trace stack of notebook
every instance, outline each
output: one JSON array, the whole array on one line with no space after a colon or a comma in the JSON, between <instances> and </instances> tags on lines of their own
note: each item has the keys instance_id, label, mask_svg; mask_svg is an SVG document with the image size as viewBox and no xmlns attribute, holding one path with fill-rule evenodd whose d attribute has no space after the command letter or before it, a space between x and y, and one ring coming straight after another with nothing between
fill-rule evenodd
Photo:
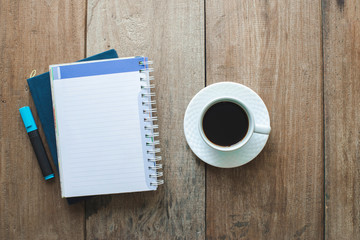
<instances>
[{"instance_id":1,"label":"stack of notebook","mask_svg":"<svg viewBox=\"0 0 360 240\"><path fill-rule=\"evenodd\" d=\"M59 168L62 196L68 198L104 194L156 190L158 185L162 184L163 180L159 179L162 175L161 168L158 144L154 112L155 112L151 80L149 62L146 57L138 57L119 59L114 49L76 63L54 65L50 66L50 80L48 72L28 80L29 87L55 164Z\"/></svg>"}]
</instances>

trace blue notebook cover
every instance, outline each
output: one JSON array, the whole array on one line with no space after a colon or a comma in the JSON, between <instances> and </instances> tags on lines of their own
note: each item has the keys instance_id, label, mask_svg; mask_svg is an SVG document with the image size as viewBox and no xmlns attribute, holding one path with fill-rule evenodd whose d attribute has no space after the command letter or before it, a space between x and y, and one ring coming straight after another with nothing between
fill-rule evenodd
<instances>
[{"instance_id":1,"label":"blue notebook cover","mask_svg":"<svg viewBox=\"0 0 360 240\"><path fill-rule=\"evenodd\" d=\"M31 78L27 79L28 84L36 109L38 115L49 147L54 164L58 171L58 163L56 143L55 134L55 130L53 114L53 107L51 95L50 78L49 72L47 72ZM117 58L118 56L115 50L111 49L102 53L80 60L81 61L89 61L105 59ZM79 198L68 199L69 204L77 202Z\"/></svg>"}]
</instances>

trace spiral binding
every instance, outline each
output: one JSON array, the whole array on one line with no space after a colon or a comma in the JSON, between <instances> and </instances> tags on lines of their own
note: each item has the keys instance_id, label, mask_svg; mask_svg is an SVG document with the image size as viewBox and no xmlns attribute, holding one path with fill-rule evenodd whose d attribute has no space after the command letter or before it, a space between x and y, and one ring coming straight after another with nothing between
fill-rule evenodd
<instances>
[{"instance_id":1,"label":"spiral binding","mask_svg":"<svg viewBox=\"0 0 360 240\"><path fill-rule=\"evenodd\" d=\"M150 126L145 126L145 128L144 126L145 130L149 130L158 129L158 125L154 125Z\"/></svg>"},{"instance_id":2,"label":"spiral binding","mask_svg":"<svg viewBox=\"0 0 360 240\"><path fill-rule=\"evenodd\" d=\"M158 172L154 174L150 174L150 177L156 178L164 176L163 175L163 173L162 172Z\"/></svg>"},{"instance_id":3,"label":"spiral binding","mask_svg":"<svg viewBox=\"0 0 360 240\"><path fill-rule=\"evenodd\" d=\"M147 142L146 145L149 146L154 146L160 144L160 141L158 140L156 140L152 142Z\"/></svg>"},{"instance_id":4,"label":"spiral binding","mask_svg":"<svg viewBox=\"0 0 360 240\"><path fill-rule=\"evenodd\" d=\"M143 112L144 114L155 113L157 112L157 109L155 108L151 108L153 109L144 109Z\"/></svg>"},{"instance_id":5,"label":"spiral binding","mask_svg":"<svg viewBox=\"0 0 360 240\"><path fill-rule=\"evenodd\" d=\"M152 68L144 68L146 69L142 69L141 68L140 73L149 73L154 71L154 69ZM150 64L148 60L147 64L140 64L141 65L145 65L143 66ZM139 62L141 63L141 61Z\"/></svg>"},{"instance_id":6,"label":"spiral binding","mask_svg":"<svg viewBox=\"0 0 360 240\"><path fill-rule=\"evenodd\" d=\"M149 154L153 154L160 153L160 148L155 148L151 150L147 150L148 155Z\"/></svg>"},{"instance_id":7,"label":"spiral binding","mask_svg":"<svg viewBox=\"0 0 360 240\"><path fill-rule=\"evenodd\" d=\"M154 76L148 76L148 80L147 78L140 78L140 81L145 81L145 82L149 80L150 81L154 80Z\"/></svg>"},{"instance_id":8,"label":"spiral binding","mask_svg":"<svg viewBox=\"0 0 360 240\"><path fill-rule=\"evenodd\" d=\"M156 180L155 182L151 182L150 185L153 186L158 186L164 184L164 180L160 179L162 180Z\"/></svg>"},{"instance_id":9,"label":"spiral binding","mask_svg":"<svg viewBox=\"0 0 360 240\"><path fill-rule=\"evenodd\" d=\"M143 102L143 105L152 105L156 104L156 100L143 100L142 104Z\"/></svg>"},{"instance_id":10,"label":"spiral binding","mask_svg":"<svg viewBox=\"0 0 360 240\"><path fill-rule=\"evenodd\" d=\"M151 122L159 120L156 118L158 117L153 117L155 116L151 117L148 117L144 118L145 123L146 122Z\"/></svg>"},{"instance_id":11,"label":"spiral binding","mask_svg":"<svg viewBox=\"0 0 360 240\"><path fill-rule=\"evenodd\" d=\"M162 159L162 157L160 156L156 156L152 158L147 159L151 162L155 162L163 160Z\"/></svg>"},{"instance_id":12,"label":"spiral binding","mask_svg":"<svg viewBox=\"0 0 360 240\"><path fill-rule=\"evenodd\" d=\"M148 163L149 178L154 179L150 182L150 186L158 186L164 183L164 180L158 178L163 177L163 173L158 170L162 169L162 165L158 162L162 160L163 157L156 155L160 153L160 148L155 147L160 144L161 141L154 139L159 136L159 133L155 131L159 126L153 123L158 120L157 116L153 116L157 111L157 109L152 107L157 103L153 98L155 97L155 93L150 91L156 86L149 82L154 80L154 76L149 76L150 71L151 73L154 69L147 67L154 62L144 59L144 61L139 61L139 65L145 67L140 70L141 76L140 80L141 82L141 93L143 109L145 138L147 139L146 146L147 159Z\"/></svg>"},{"instance_id":13,"label":"spiral binding","mask_svg":"<svg viewBox=\"0 0 360 240\"><path fill-rule=\"evenodd\" d=\"M151 97L155 96L155 93L146 93L141 95L143 96L141 97Z\"/></svg>"},{"instance_id":14,"label":"spiral binding","mask_svg":"<svg viewBox=\"0 0 360 240\"><path fill-rule=\"evenodd\" d=\"M159 135L159 133L157 132L155 133L145 134L146 139L147 138L158 137Z\"/></svg>"},{"instance_id":15,"label":"spiral binding","mask_svg":"<svg viewBox=\"0 0 360 240\"><path fill-rule=\"evenodd\" d=\"M142 89L151 89L155 88L155 85L154 84L150 84L150 85L141 86Z\"/></svg>"},{"instance_id":16,"label":"spiral binding","mask_svg":"<svg viewBox=\"0 0 360 240\"><path fill-rule=\"evenodd\" d=\"M162 169L162 164L156 164L152 166L149 166L149 169L155 170Z\"/></svg>"}]
</instances>

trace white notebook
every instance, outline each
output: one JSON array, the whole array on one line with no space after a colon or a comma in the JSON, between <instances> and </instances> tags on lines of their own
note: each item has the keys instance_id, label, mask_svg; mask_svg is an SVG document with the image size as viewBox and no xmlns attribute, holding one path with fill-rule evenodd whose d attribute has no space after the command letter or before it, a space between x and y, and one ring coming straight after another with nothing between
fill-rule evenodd
<instances>
[{"instance_id":1,"label":"white notebook","mask_svg":"<svg viewBox=\"0 0 360 240\"><path fill-rule=\"evenodd\" d=\"M156 118L153 114L156 110L153 106L154 102L154 93L150 90L154 87L149 81L153 79L149 75L152 69L148 68L149 61L143 57L132 57L134 58L115 59L56 65L50 65L50 77L54 114L56 137L59 165L62 197L75 197L82 196L156 190L159 185L164 181L158 178L162 176L160 158L157 154L161 151L156 145L160 142L155 139L158 135L154 122Z\"/></svg>"}]
</instances>

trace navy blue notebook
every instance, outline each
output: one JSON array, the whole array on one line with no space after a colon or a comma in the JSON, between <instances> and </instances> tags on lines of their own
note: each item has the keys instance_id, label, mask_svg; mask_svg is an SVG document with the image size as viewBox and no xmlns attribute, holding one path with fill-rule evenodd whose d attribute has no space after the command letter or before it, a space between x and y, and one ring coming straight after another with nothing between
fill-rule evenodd
<instances>
[{"instance_id":1,"label":"navy blue notebook","mask_svg":"<svg viewBox=\"0 0 360 240\"><path fill-rule=\"evenodd\" d=\"M27 79L27 80L32 97L42 126L51 154L54 164L58 171L58 161L56 143L55 134L55 130L53 114L53 107L51 95L50 77L49 72L47 72L31 78ZM89 61L105 59L117 58L118 56L115 50L111 49L102 53L80 60L81 61ZM68 200L69 204L77 202L82 198L69 198Z\"/></svg>"}]
</instances>

